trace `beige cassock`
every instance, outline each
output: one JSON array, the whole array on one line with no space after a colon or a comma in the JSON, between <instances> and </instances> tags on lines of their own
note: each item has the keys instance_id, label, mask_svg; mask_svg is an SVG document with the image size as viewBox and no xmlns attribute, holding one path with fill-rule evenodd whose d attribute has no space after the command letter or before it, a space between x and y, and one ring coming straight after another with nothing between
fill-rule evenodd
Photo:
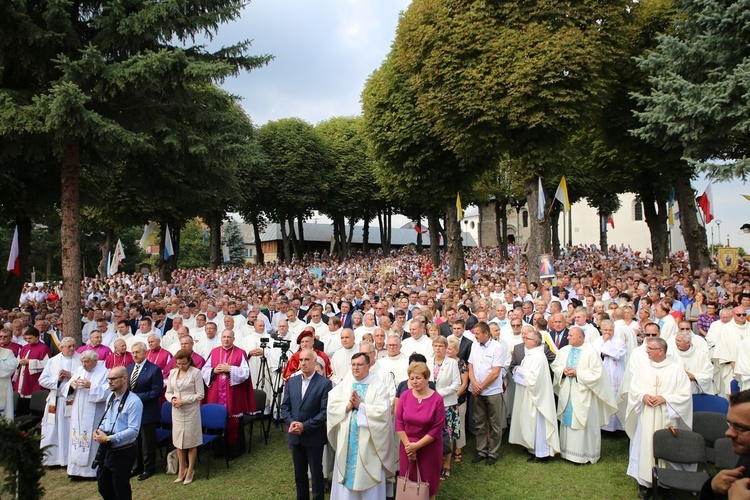
<instances>
[{"instance_id":1,"label":"beige cassock","mask_svg":"<svg viewBox=\"0 0 750 500\"><path fill-rule=\"evenodd\" d=\"M669 352L673 360L687 372L693 374L695 380L691 382L692 394L715 394L713 380L714 368L709 358L708 350L704 341L699 339L691 345L689 349L685 351L681 351L675 347L673 351L671 346ZM704 346L703 350L700 345Z\"/></svg>"},{"instance_id":2,"label":"beige cassock","mask_svg":"<svg viewBox=\"0 0 750 500\"><path fill-rule=\"evenodd\" d=\"M16 358L11 350L0 347L0 416L9 421L13 421L15 416L14 409L12 379L18 365L18 358Z\"/></svg>"},{"instance_id":3,"label":"beige cassock","mask_svg":"<svg viewBox=\"0 0 750 500\"><path fill-rule=\"evenodd\" d=\"M378 377L372 374L357 383L367 385L365 396L362 401L365 406L358 411L346 411L356 380L352 377L347 377L329 392L327 412L327 429L328 441L334 448L335 457L331 498L344 498L381 499L386 497L386 476L393 476L395 468L394 419L388 391ZM346 473L347 452L350 448L356 451L357 456L352 489L348 489L343 484ZM350 432L353 427L358 428L358 439L350 439Z\"/></svg>"},{"instance_id":4,"label":"beige cassock","mask_svg":"<svg viewBox=\"0 0 750 500\"><path fill-rule=\"evenodd\" d=\"M82 366L79 354L75 353L69 358L60 353L49 360L44 369L39 379L40 385L50 391L46 403L44 415L42 422L42 431L40 446L50 446L49 453L45 455L44 466L67 466L70 434L70 418L72 414L73 402L73 393L69 391L71 378L59 380L60 370L66 370L73 374Z\"/></svg>"},{"instance_id":5,"label":"beige cassock","mask_svg":"<svg viewBox=\"0 0 750 500\"><path fill-rule=\"evenodd\" d=\"M693 409L690 382L683 368L669 358L661 362L648 361L639 363L637 373L633 374L628 392L628 403L626 412L625 429L631 441L629 461L627 474L636 479L640 485L650 487L652 479L652 469L654 465L653 450L653 435L655 431L671 427L691 430ZM666 404L654 407L644 404L643 397L648 394L665 397Z\"/></svg>"},{"instance_id":6,"label":"beige cassock","mask_svg":"<svg viewBox=\"0 0 750 500\"><path fill-rule=\"evenodd\" d=\"M608 423L610 418L617 410L613 390L604 372L602 361L598 352L592 345L585 343L582 347L563 346L551 366L555 377L554 389L558 397L558 409L557 414L561 422L560 431L560 440L561 454L564 459L577 463L597 463L601 454L601 427ZM563 371L568 366L574 367L578 374L573 378L564 376Z\"/></svg>"},{"instance_id":7,"label":"beige cassock","mask_svg":"<svg viewBox=\"0 0 750 500\"><path fill-rule=\"evenodd\" d=\"M735 321L730 321L721 328L713 354L713 361L718 367L719 372L718 377L718 385L716 389L718 395L728 398L731 391L730 385L734 375L734 370L731 364L736 362L740 343L747 337L750 332L750 323L746 323L740 327Z\"/></svg>"},{"instance_id":8,"label":"beige cassock","mask_svg":"<svg viewBox=\"0 0 750 500\"><path fill-rule=\"evenodd\" d=\"M516 389L509 438L510 443L522 445L538 457L553 456L560 452L560 445L552 384L549 372L549 365L542 345L529 350L514 374Z\"/></svg>"}]
</instances>

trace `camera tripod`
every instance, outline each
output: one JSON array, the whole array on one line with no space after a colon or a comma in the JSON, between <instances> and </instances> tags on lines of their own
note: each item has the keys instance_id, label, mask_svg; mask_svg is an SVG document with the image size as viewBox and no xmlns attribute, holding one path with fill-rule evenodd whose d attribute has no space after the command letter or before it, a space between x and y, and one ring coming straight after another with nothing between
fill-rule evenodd
<instances>
[{"instance_id":1,"label":"camera tripod","mask_svg":"<svg viewBox=\"0 0 750 500\"><path fill-rule=\"evenodd\" d=\"M282 376L288 362L287 349L282 348L278 367L274 374L272 372L265 355L261 356L258 382L257 388L265 392L267 383L271 393L270 415L266 424L262 424L263 428L264 438L267 443L270 433L271 423L275 420L278 422L281 418L280 413L280 409L282 402L284 386ZM261 411L265 412L265 408Z\"/></svg>"}]
</instances>

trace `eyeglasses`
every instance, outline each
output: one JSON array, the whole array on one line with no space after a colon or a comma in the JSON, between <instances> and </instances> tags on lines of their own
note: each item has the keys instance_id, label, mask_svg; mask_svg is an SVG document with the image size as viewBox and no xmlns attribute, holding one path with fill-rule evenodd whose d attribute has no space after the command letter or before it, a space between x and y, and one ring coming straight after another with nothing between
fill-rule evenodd
<instances>
[{"instance_id":1,"label":"eyeglasses","mask_svg":"<svg viewBox=\"0 0 750 500\"><path fill-rule=\"evenodd\" d=\"M727 424L729 428L733 429L736 432L740 434L745 434L749 432L750 432L750 427L744 426L734 423L731 422L727 420Z\"/></svg>"},{"instance_id":2,"label":"eyeglasses","mask_svg":"<svg viewBox=\"0 0 750 500\"><path fill-rule=\"evenodd\" d=\"M657 337L660 335L657 333L644 333L644 337Z\"/></svg>"},{"instance_id":3,"label":"eyeglasses","mask_svg":"<svg viewBox=\"0 0 750 500\"><path fill-rule=\"evenodd\" d=\"M748 315L745 313L735 313L735 316L740 317L744 317Z\"/></svg>"},{"instance_id":4,"label":"eyeglasses","mask_svg":"<svg viewBox=\"0 0 750 500\"><path fill-rule=\"evenodd\" d=\"M108 380L111 381L117 380L125 377L123 376L120 376L116 377L107 377Z\"/></svg>"}]
</instances>

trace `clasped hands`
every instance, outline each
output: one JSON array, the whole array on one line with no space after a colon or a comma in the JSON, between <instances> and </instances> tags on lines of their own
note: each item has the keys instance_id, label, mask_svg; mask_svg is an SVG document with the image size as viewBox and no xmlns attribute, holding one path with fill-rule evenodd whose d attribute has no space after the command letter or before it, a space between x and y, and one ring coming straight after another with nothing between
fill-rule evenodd
<instances>
[{"instance_id":1,"label":"clasped hands","mask_svg":"<svg viewBox=\"0 0 750 500\"><path fill-rule=\"evenodd\" d=\"M58 380L62 380L66 378L70 378L71 377L71 373L69 371L61 369L59 372Z\"/></svg>"},{"instance_id":2,"label":"clasped hands","mask_svg":"<svg viewBox=\"0 0 750 500\"><path fill-rule=\"evenodd\" d=\"M181 397L176 396L171 398L171 403L174 408L179 408L184 405L183 404Z\"/></svg>"},{"instance_id":3,"label":"clasped hands","mask_svg":"<svg viewBox=\"0 0 750 500\"><path fill-rule=\"evenodd\" d=\"M217 365L214 369L214 373L229 373L231 365L227 363L222 363Z\"/></svg>"},{"instance_id":4,"label":"clasped hands","mask_svg":"<svg viewBox=\"0 0 750 500\"><path fill-rule=\"evenodd\" d=\"M563 373L566 377L573 378L577 377L577 370L574 368L570 367L566 367L565 369L564 367Z\"/></svg>"},{"instance_id":5,"label":"clasped hands","mask_svg":"<svg viewBox=\"0 0 750 500\"><path fill-rule=\"evenodd\" d=\"M349 403L346 410L347 412L353 410L351 409L356 409L358 410L361 403L361 400L359 396L356 391L352 391L352 395L351 395Z\"/></svg>"},{"instance_id":6,"label":"clasped hands","mask_svg":"<svg viewBox=\"0 0 750 500\"><path fill-rule=\"evenodd\" d=\"M288 429L288 433L292 434L301 435L304 431L304 427L302 423L297 421L293 421L290 425Z\"/></svg>"},{"instance_id":7,"label":"clasped hands","mask_svg":"<svg viewBox=\"0 0 750 500\"><path fill-rule=\"evenodd\" d=\"M79 387L84 388L90 388L92 383L88 380L79 378L71 382L71 387L75 390L79 388Z\"/></svg>"},{"instance_id":8,"label":"clasped hands","mask_svg":"<svg viewBox=\"0 0 750 500\"><path fill-rule=\"evenodd\" d=\"M651 395L647 394L643 396L643 402L647 405L653 407L659 406L666 403L666 401L664 397L656 395Z\"/></svg>"},{"instance_id":9,"label":"clasped hands","mask_svg":"<svg viewBox=\"0 0 750 500\"><path fill-rule=\"evenodd\" d=\"M416 460L417 456L418 446L417 448L417 443L415 443L409 442L411 443L404 444L405 451L409 460L412 461Z\"/></svg>"}]
</instances>

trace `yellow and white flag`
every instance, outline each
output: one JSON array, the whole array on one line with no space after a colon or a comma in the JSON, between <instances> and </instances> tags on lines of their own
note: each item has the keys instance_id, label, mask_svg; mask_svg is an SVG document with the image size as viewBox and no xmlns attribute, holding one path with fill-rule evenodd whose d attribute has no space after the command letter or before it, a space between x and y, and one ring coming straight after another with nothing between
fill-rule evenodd
<instances>
[{"instance_id":1,"label":"yellow and white flag","mask_svg":"<svg viewBox=\"0 0 750 500\"><path fill-rule=\"evenodd\" d=\"M559 201L563 206L564 210L566 213L570 211L570 205L565 175L561 179L558 187L555 194L555 199Z\"/></svg>"}]
</instances>

